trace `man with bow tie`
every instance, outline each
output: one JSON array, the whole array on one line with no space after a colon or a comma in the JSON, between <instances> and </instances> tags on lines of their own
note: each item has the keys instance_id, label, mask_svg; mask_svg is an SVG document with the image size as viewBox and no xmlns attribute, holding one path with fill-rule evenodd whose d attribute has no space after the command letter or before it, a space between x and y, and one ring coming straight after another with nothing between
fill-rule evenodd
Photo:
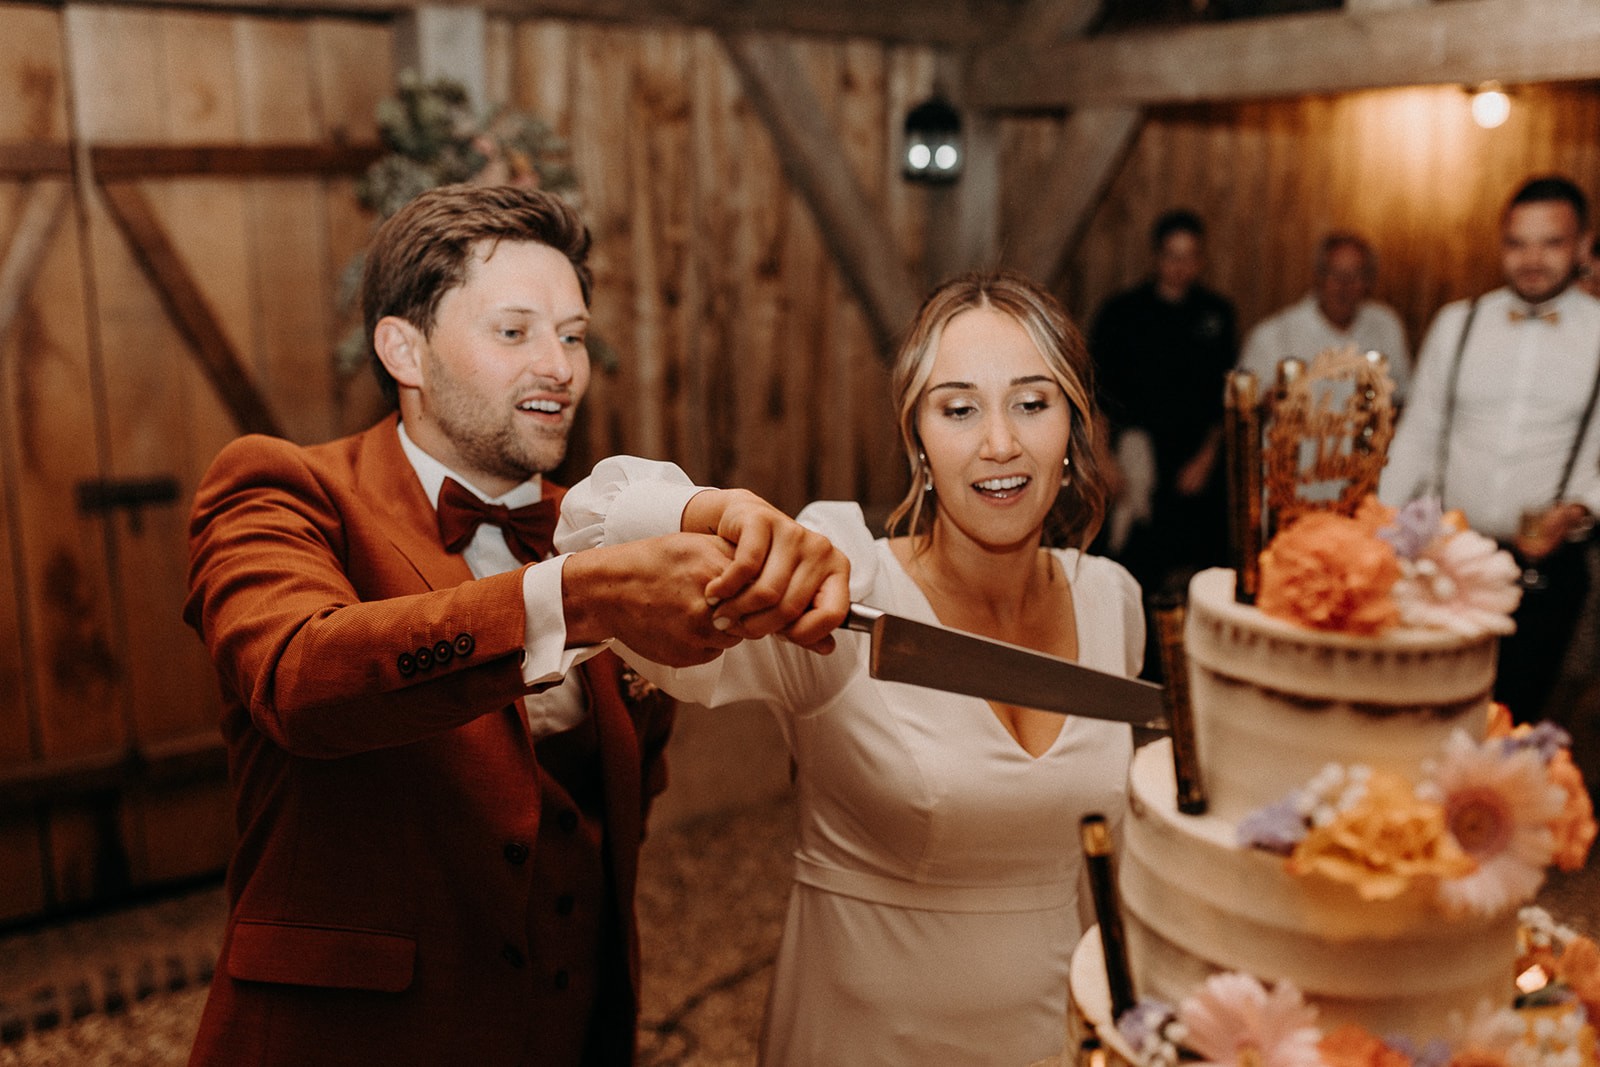
<instances>
[{"instance_id":1,"label":"man with bow tie","mask_svg":"<svg viewBox=\"0 0 1600 1067\"><path fill-rule=\"evenodd\" d=\"M1551 176L1529 180L1513 195L1501 219L1501 263L1505 286L1477 298L1450 303L1438 313L1424 342L1408 406L1400 422L1380 485L1380 498L1396 506L1425 493L1440 494L1445 509L1460 508L1472 528L1507 545L1524 565L1524 599L1514 619L1518 632L1502 641L1495 694L1520 722L1540 719L1581 613L1589 580L1584 542L1600 509L1600 418L1595 409L1600 383L1600 302L1575 284L1591 235L1586 197L1569 179Z\"/></svg>"},{"instance_id":2,"label":"man with bow tie","mask_svg":"<svg viewBox=\"0 0 1600 1067\"><path fill-rule=\"evenodd\" d=\"M638 1001L638 948L633 922L634 875L649 801L662 787L671 702L623 683L621 663L603 646L615 638L655 660L700 663L740 640L775 633L825 652L847 606L847 565L831 545L746 493L722 528L548 558L562 490L540 477L559 463L588 378L589 233L570 208L551 195L517 188L454 186L422 195L382 226L367 257L361 301L375 372L398 411L362 434L312 447L251 435L225 447L199 487L192 521L189 620L209 646L221 680L239 840L228 874L230 921L190 1063L240 1065L386 1064L561 1065L631 1063Z\"/></svg>"}]
</instances>

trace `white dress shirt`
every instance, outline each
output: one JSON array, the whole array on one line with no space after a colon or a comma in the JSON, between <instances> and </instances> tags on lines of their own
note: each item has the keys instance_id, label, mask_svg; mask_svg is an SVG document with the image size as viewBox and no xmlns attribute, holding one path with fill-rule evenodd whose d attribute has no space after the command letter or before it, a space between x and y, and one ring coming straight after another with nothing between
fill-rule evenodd
<instances>
[{"instance_id":1,"label":"white dress shirt","mask_svg":"<svg viewBox=\"0 0 1600 1067\"><path fill-rule=\"evenodd\" d=\"M1393 309L1376 301L1365 301L1360 307L1348 331L1342 331L1328 321L1319 308L1313 293L1258 323L1247 336L1238 365L1239 369L1253 371L1264 388L1276 381L1278 363L1285 358L1295 358L1309 364L1316 355L1329 348L1338 349L1353 345L1362 352L1376 350L1388 357L1389 374L1395 384L1395 400L1404 399L1411 377L1410 351L1401 321Z\"/></svg>"},{"instance_id":2,"label":"white dress shirt","mask_svg":"<svg viewBox=\"0 0 1600 1067\"><path fill-rule=\"evenodd\" d=\"M558 685L523 698L524 711L532 736L536 738L573 727L587 711L581 683L572 668L607 647L603 645L567 649L561 575L567 553L528 566L524 573L525 625L523 679L529 685L559 681ZM414 444L401 424L398 429L401 446L412 465L431 504L436 510L444 478L450 477L484 501L514 507L535 503L542 497L542 479L537 475L498 497L488 497L463 476L455 472ZM483 522L461 554L475 579L502 573L524 566L512 553L499 526Z\"/></svg>"},{"instance_id":3,"label":"white dress shirt","mask_svg":"<svg viewBox=\"0 0 1600 1067\"><path fill-rule=\"evenodd\" d=\"M1538 310L1553 309L1559 317L1555 324L1535 318L1513 321L1511 313L1530 309L1506 287L1481 297L1462 357L1452 402L1450 382L1455 355L1468 313L1469 301L1452 302L1438 313L1425 339L1409 404L1401 417L1380 484L1380 500L1395 507L1438 488L1437 456L1448 409L1453 404L1448 455L1443 472L1443 506L1461 509L1474 530L1503 541L1515 537L1523 510L1552 503L1559 489L1561 476L1600 367L1600 302L1573 285ZM1592 418L1576 458L1564 497L1600 513L1600 417Z\"/></svg>"}]
</instances>

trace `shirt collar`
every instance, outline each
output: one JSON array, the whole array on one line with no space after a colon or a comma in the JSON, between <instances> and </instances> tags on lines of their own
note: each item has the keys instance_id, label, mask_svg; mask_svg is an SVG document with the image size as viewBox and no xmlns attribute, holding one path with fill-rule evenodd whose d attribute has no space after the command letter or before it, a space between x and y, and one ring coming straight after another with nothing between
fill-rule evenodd
<instances>
[{"instance_id":1,"label":"shirt collar","mask_svg":"<svg viewBox=\"0 0 1600 1067\"><path fill-rule=\"evenodd\" d=\"M402 422L396 425L402 449L417 475L431 505L436 509L443 482L447 476L452 478L484 501L516 507L537 502L542 496L542 477L537 474L498 497L491 497L483 493L467 478L454 471L417 445L408 435Z\"/></svg>"}]
</instances>

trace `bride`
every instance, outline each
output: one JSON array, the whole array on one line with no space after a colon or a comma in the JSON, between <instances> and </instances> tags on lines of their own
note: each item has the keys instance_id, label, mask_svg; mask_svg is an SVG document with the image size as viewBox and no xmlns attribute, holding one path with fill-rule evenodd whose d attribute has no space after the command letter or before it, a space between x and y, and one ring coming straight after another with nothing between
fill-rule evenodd
<instances>
[{"instance_id":1,"label":"bride","mask_svg":"<svg viewBox=\"0 0 1600 1067\"><path fill-rule=\"evenodd\" d=\"M744 642L705 665L673 671L620 650L644 676L681 699L713 706L755 698L771 706L795 763L798 825L792 892L762 1035L763 1065L1025 1065L1061 1052L1070 954L1090 910L1077 835L1079 817L1094 811L1121 820L1131 746L1130 728L871 679L866 636L840 632L834 654L821 657L778 638ZM1131 676L1142 662L1144 629L1138 585L1120 565L1082 552L1101 524L1106 498L1091 436L1097 419L1082 336L1049 294L1020 275L1001 273L959 277L940 286L924 302L897 357L893 389L912 485L889 522L895 536L875 540L854 503L822 502L806 507L800 522L827 536L850 558L850 598L900 615L959 628ZM563 551L650 532L636 518L670 498L683 504L672 516L684 530L725 531L734 515L749 525L753 497L739 491L695 490L675 467L625 457L605 461L565 499L560 544Z\"/></svg>"}]
</instances>

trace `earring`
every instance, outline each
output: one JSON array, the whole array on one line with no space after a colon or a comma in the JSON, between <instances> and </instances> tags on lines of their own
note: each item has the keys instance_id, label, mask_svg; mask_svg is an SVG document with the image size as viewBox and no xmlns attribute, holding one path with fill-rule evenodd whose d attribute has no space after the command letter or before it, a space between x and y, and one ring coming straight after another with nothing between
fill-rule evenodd
<instances>
[{"instance_id":1,"label":"earring","mask_svg":"<svg viewBox=\"0 0 1600 1067\"><path fill-rule=\"evenodd\" d=\"M1063 472L1061 478L1061 486L1065 487L1071 482L1070 459L1070 455L1063 458Z\"/></svg>"},{"instance_id":2,"label":"earring","mask_svg":"<svg viewBox=\"0 0 1600 1067\"><path fill-rule=\"evenodd\" d=\"M924 481L924 493L932 493L934 488L932 479L931 470L926 457L925 452L919 450L918 455L921 465L920 472Z\"/></svg>"}]
</instances>

